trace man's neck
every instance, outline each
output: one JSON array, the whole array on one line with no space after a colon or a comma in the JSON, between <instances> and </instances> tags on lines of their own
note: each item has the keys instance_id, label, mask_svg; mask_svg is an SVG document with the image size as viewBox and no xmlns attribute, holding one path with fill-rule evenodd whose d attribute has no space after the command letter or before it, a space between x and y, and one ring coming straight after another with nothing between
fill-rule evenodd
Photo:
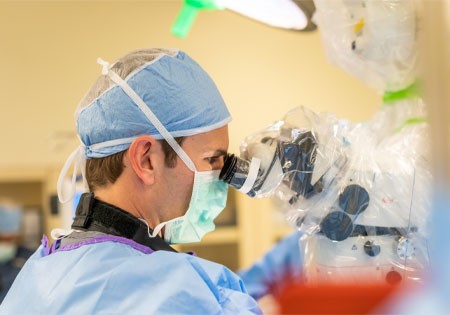
<instances>
[{"instance_id":1,"label":"man's neck","mask_svg":"<svg viewBox=\"0 0 450 315\"><path fill-rule=\"evenodd\" d=\"M150 200L146 202L142 202L144 193L139 191L139 189L128 189L119 182L114 183L102 188L95 190L95 198L99 200L115 206L129 213L138 218L145 220L149 227L153 229L160 221L155 212L150 209L152 203ZM129 184L128 187L132 188Z\"/></svg>"}]
</instances>

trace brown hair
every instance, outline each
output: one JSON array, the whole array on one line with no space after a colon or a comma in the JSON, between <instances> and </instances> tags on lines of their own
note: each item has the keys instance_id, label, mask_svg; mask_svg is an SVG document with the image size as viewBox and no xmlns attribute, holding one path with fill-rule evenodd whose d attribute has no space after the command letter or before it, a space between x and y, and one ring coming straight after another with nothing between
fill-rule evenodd
<instances>
[{"instance_id":1,"label":"brown hair","mask_svg":"<svg viewBox=\"0 0 450 315\"><path fill-rule=\"evenodd\" d=\"M86 160L86 178L90 191L93 192L99 188L110 184L114 184L122 173L124 168L123 159L124 155L129 151L127 150L102 158L94 158ZM169 144L164 140L159 140L162 146L163 151L165 155L165 166L172 168L176 166L176 162L177 154ZM181 146L185 138L186 137L178 137L174 139Z\"/></svg>"}]
</instances>

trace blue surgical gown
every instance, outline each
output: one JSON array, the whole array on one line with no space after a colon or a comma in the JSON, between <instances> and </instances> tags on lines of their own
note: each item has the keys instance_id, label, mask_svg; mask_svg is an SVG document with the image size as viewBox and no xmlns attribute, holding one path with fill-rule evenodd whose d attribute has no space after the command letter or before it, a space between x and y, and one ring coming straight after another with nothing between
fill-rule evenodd
<instances>
[{"instance_id":1,"label":"blue surgical gown","mask_svg":"<svg viewBox=\"0 0 450 315\"><path fill-rule=\"evenodd\" d=\"M45 247L41 246L25 264L0 307L0 314L261 314L259 307L253 298L248 295L241 279L226 267L188 254L165 251L157 251L146 254L125 243L107 241L85 245L66 251L57 251L48 255Z\"/></svg>"}]
</instances>

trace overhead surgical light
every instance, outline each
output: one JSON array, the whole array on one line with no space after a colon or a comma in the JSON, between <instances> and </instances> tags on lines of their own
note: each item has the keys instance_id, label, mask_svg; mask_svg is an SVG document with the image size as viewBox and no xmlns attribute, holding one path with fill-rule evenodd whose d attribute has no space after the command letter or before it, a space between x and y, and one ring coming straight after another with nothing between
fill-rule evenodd
<instances>
[{"instance_id":1,"label":"overhead surgical light","mask_svg":"<svg viewBox=\"0 0 450 315\"><path fill-rule=\"evenodd\" d=\"M172 29L172 33L177 36L183 38L187 35L199 10L228 9L235 12L271 26L286 29L297 31L311 31L316 29L315 25L311 20L315 7L312 0L184 0L183 6L178 16Z\"/></svg>"}]
</instances>

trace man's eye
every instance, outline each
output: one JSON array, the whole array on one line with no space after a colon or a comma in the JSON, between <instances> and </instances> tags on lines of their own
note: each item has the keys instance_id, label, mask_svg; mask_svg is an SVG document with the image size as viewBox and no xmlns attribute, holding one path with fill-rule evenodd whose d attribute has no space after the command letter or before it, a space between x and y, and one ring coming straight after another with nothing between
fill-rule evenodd
<instances>
[{"instance_id":1,"label":"man's eye","mask_svg":"<svg viewBox=\"0 0 450 315\"><path fill-rule=\"evenodd\" d=\"M222 157L211 157L207 158L207 160L210 164L214 164L220 162L220 161Z\"/></svg>"}]
</instances>

